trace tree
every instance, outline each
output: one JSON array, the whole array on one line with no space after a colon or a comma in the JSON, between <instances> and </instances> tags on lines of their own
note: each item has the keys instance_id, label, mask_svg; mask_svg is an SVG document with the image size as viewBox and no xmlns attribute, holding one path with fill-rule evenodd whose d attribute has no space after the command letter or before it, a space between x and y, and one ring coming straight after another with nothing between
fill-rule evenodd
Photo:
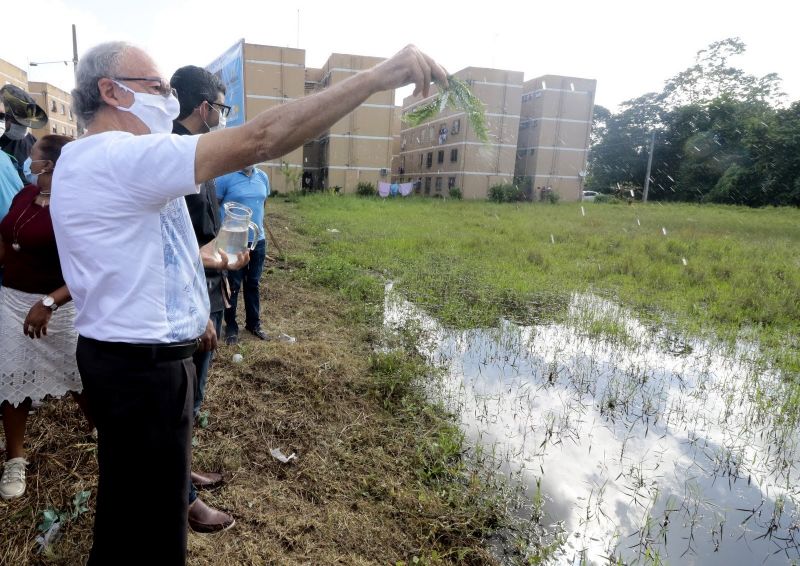
<instances>
[{"instance_id":1,"label":"tree","mask_svg":"<svg viewBox=\"0 0 800 566\"><path fill-rule=\"evenodd\" d=\"M625 183L643 184L647 157L647 145L650 135L656 134L650 194L653 199L744 204L749 206L800 204L800 102L781 110L780 78L772 73L758 78L731 66L729 59L744 52L745 46L737 37L712 44L697 54L696 63L667 81L662 93L650 93L625 102L616 114L600 106L592 121L598 131L593 132L587 188L608 192Z\"/></svg>"}]
</instances>

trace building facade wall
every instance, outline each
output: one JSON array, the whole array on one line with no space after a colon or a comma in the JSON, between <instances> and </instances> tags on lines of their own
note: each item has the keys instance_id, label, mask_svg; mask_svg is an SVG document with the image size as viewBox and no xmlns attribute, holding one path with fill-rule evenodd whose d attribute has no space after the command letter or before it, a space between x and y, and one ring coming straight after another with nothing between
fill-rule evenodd
<instances>
[{"instance_id":1,"label":"building facade wall","mask_svg":"<svg viewBox=\"0 0 800 566\"><path fill-rule=\"evenodd\" d=\"M35 100L48 114L48 122L44 128L32 130L35 137L41 137L48 134L54 134L65 135L76 138L78 134L77 118L72 113L72 100L70 94L48 83L31 81L27 84L27 90Z\"/></svg>"},{"instance_id":2,"label":"building facade wall","mask_svg":"<svg viewBox=\"0 0 800 566\"><path fill-rule=\"evenodd\" d=\"M12 84L26 90L28 82L27 75L25 71L2 59L0 59L0 87L6 84Z\"/></svg>"},{"instance_id":3,"label":"building facade wall","mask_svg":"<svg viewBox=\"0 0 800 566\"><path fill-rule=\"evenodd\" d=\"M483 143L477 137L464 111L448 108L430 120L415 127L402 126L399 166L403 173L396 173L393 178L399 182L415 181L415 191L423 195L446 196L450 187L460 188L465 198L486 198L489 188L496 184L512 182L519 129L521 94L523 86L523 73L513 71L468 67L455 74L467 83L473 92L485 105L487 128L489 132L489 143ZM437 91L435 86L431 95L422 101L408 96L402 105L405 113L433 99Z\"/></svg>"},{"instance_id":4,"label":"building facade wall","mask_svg":"<svg viewBox=\"0 0 800 566\"><path fill-rule=\"evenodd\" d=\"M553 75L545 75L525 82L522 96L519 144L516 155L515 176L528 179L533 198L540 198L543 187L550 187L561 199L569 201L581 200L583 179L585 175L596 84L595 80Z\"/></svg>"},{"instance_id":5,"label":"building facade wall","mask_svg":"<svg viewBox=\"0 0 800 566\"><path fill-rule=\"evenodd\" d=\"M306 172L314 175L313 188L339 188L341 192L351 193L355 191L358 183L367 182L374 184L390 178L394 139L396 135L396 122L393 92L382 92L373 95L355 110L331 126L329 131L307 144L304 149L304 161ZM380 58L334 53L329 58L321 70L307 73L306 92L316 92L345 80L361 70L370 68L384 60Z\"/></svg>"},{"instance_id":6,"label":"building facade wall","mask_svg":"<svg viewBox=\"0 0 800 566\"><path fill-rule=\"evenodd\" d=\"M245 120L251 120L262 111L305 96L305 51L301 49L286 48L244 43ZM281 167L284 162L291 171L296 173L299 185L303 167L303 148L301 147L278 159L259 164L260 168L268 174L272 188L281 192L288 192L294 188L282 172Z\"/></svg>"}]
</instances>

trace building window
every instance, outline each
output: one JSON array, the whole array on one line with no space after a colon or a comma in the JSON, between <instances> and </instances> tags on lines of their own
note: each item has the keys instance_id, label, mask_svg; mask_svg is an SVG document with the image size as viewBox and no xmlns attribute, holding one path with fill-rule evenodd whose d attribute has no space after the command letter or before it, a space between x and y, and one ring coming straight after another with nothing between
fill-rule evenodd
<instances>
[{"instance_id":1,"label":"building window","mask_svg":"<svg viewBox=\"0 0 800 566\"><path fill-rule=\"evenodd\" d=\"M458 160L458 149L456 148L452 148L450 154L450 161L453 162L457 162Z\"/></svg>"},{"instance_id":2,"label":"building window","mask_svg":"<svg viewBox=\"0 0 800 566\"><path fill-rule=\"evenodd\" d=\"M427 141L427 136L428 130L427 128L423 128L422 130L421 139L421 143L426 143ZM418 138L418 142L419 144L419 140Z\"/></svg>"},{"instance_id":3,"label":"building window","mask_svg":"<svg viewBox=\"0 0 800 566\"><path fill-rule=\"evenodd\" d=\"M435 127L431 124L428 128L428 139L432 141L434 140L436 135L435 132Z\"/></svg>"},{"instance_id":4,"label":"building window","mask_svg":"<svg viewBox=\"0 0 800 566\"><path fill-rule=\"evenodd\" d=\"M57 104L55 100L52 100L51 103L51 111L53 112L57 112Z\"/></svg>"},{"instance_id":5,"label":"building window","mask_svg":"<svg viewBox=\"0 0 800 566\"><path fill-rule=\"evenodd\" d=\"M405 150L407 139L405 135L403 137L402 135L401 150Z\"/></svg>"},{"instance_id":6,"label":"building window","mask_svg":"<svg viewBox=\"0 0 800 566\"><path fill-rule=\"evenodd\" d=\"M426 195L430 194L431 186L431 177L426 177L425 180L425 187L424 191Z\"/></svg>"},{"instance_id":7,"label":"building window","mask_svg":"<svg viewBox=\"0 0 800 566\"><path fill-rule=\"evenodd\" d=\"M67 134L66 127L64 126L62 126L62 135L66 135Z\"/></svg>"},{"instance_id":8,"label":"building window","mask_svg":"<svg viewBox=\"0 0 800 566\"><path fill-rule=\"evenodd\" d=\"M421 169L423 165L423 161L424 157L423 153L420 153L419 156L419 168Z\"/></svg>"},{"instance_id":9,"label":"building window","mask_svg":"<svg viewBox=\"0 0 800 566\"><path fill-rule=\"evenodd\" d=\"M58 132L57 126L53 125L55 126L52 126L52 132L53 134L57 134Z\"/></svg>"},{"instance_id":10,"label":"building window","mask_svg":"<svg viewBox=\"0 0 800 566\"><path fill-rule=\"evenodd\" d=\"M441 192L442 190L442 177L436 177L435 182L435 191L437 192Z\"/></svg>"},{"instance_id":11,"label":"building window","mask_svg":"<svg viewBox=\"0 0 800 566\"><path fill-rule=\"evenodd\" d=\"M66 108L64 104L62 102L61 107L61 114L64 115L66 114Z\"/></svg>"},{"instance_id":12,"label":"building window","mask_svg":"<svg viewBox=\"0 0 800 566\"><path fill-rule=\"evenodd\" d=\"M68 112L69 112L69 120L72 121L73 119L73 113L71 109L71 107Z\"/></svg>"},{"instance_id":13,"label":"building window","mask_svg":"<svg viewBox=\"0 0 800 566\"><path fill-rule=\"evenodd\" d=\"M448 189L454 188L456 183L456 177L448 177Z\"/></svg>"},{"instance_id":14,"label":"building window","mask_svg":"<svg viewBox=\"0 0 800 566\"><path fill-rule=\"evenodd\" d=\"M437 154L437 163L440 164L444 163L444 152L443 150L439 150Z\"/></svg>"},{"instance_id":15,"label":"building window","mask_svg":"<svg viewBox=\"0 0 800 566\"><path fill-rule=\"evenodd\" d=\"M454 135L459 133L460 129L460 119L455 119L453 122L451 130L451 134Z\"/></svg>"},{"instance_id":16,"label":"building window","mask_svg":"<svg viewBox=\"0 0 800 566\"><path fill-rule=\"evenodd\" d=\"M428 152L427 154L426 161L426 166L427 168L431 168L432 166L432 152Z\"/></svg>"}]
</instances>

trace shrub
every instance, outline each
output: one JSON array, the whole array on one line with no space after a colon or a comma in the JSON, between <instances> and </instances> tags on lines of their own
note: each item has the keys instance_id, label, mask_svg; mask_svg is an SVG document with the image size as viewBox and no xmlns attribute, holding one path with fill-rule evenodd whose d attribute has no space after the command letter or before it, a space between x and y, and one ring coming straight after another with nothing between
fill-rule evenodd
<instances>
[{"instance_id":1,"label":"shrub","mask_svg":"<svg viewBox=\"0 0 800 566\"><path fill-rule=\"evenodd\" d=\"M358 182L356 189L356 194L359 196L366 197L377 196L377 191L375 185L370 182Z\"/></svg>"},{"instance_id":2,"label":"shrub","mask_svg":"<svg viewBox=\"0 0 800 566\"><path fill-rule=\"evenodd\" d=\"M524 192L517 186L513 184L507 183L505 184L500 184L490 187L488 195L488 199L491 201L500 203L507 202L516 202L524 200Z\"/></svg>"},{"instance_id":3,"label":"shrub","mask_svg":"<svg viewBox=\"0 0 800 566\"><path fill-rule=\"evenodd\" d=\"M463 195L461 189L457 187L451 187L449 190L449 196L450 198L459 200L463 199Z\"/></svg>"}]
</instances>

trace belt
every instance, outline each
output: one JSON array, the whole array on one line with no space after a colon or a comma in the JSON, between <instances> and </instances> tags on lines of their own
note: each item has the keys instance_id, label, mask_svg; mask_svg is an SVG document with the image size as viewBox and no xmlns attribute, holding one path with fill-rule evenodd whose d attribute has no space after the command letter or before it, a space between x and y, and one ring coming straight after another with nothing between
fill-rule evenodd
<instances>
[{"instance_id":1,"label":"belt","mask_svg":"<svg viewBox=\"0 0 800 566\"><path fill-rule=\"evenodd\" d=\"M80 339L88 342L96 348L121 357L133 360L148 360L157 362L164 361L174 361L189 358L195 353L200 344L200 338L182 342L148 344L101 341L81 336Z\"/></svg>"}]
</instances>

